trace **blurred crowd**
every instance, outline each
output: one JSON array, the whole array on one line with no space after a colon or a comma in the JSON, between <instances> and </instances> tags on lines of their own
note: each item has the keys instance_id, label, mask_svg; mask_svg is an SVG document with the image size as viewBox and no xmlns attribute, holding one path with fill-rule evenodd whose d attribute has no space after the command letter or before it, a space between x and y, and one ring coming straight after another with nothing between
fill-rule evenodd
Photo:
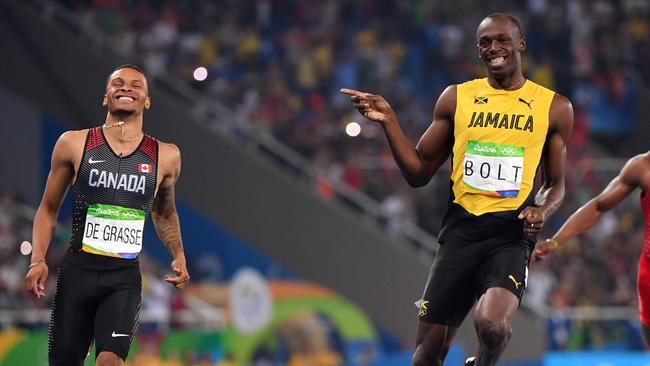
<instances>
[{"instance_id":1,"label":"blurred crowd","mask_svg":"<svg viewBox=\"0 0 650 366\"><path fill-rule=\"evenodd\" d=\"M483 76L483 69L476 52L474 34L478 22L491 11L508 11L521 18L527 40L523 71L529 78L572 99L577 118L569 150L570 168L566 202L547 228L550 234L579 206L602 189L616 171L599 171L594 165L590 142L601 136L630 136L636 128L639 89L650 82L650 4L644 0L539 0L459 1L241 0L186 1L66 0L60 1L78 14L85 28L105 32L114 49L144 66L151 76L163 75L176 77L179 83L186 83L249 120L255 129L269 133L301 154L313 164L324 181L339 180L379 201L390 230L399 232L403 222L413 222L435 236L447 204L449 177L442 171L429 186L416 190L408 187L397 170L380 126L363 121L339 90L342 86L382 94L397 112L401 125L412 141L416 141L430 123L435 98L448 85ZM632 198L604 218L597 228L546 262L535 266L530 276L529 301L556 309L582 305L636 305L635 280L643 227L637 200ZM556 348L583 348L608 344L608 335L584 337L583 325L570 327L557 341ZM635 153L633 144L606 145L606 154L625 158ZM344 126L352 120L363 125L360 136L346 136ZM192 76L198 65L208 68L207 80L197 82ZM1 267L24 266L25 262L16 261L15 247ZM5 284L2 302L9 292L19 290ZM38 306L30 300L17 297L28 306ZM320 192L327 198L330 191L319 185ZM27 229L18 225L13 233Z\"/></svg>"},{"instance_id":2,"label":"blurred crowd","mask_svg":"<svg viewBox=\"0 0 650 366\"><path fill-rule=\"evenodd\" d=\"M20 217L17 213L16 197L9 193L0 193L0 309L40 309L44 308L45 304L36 300L35 297L27 296L24 290L23 277L29 264L30 258L20 254L20 244L24 239L31 238L31 222ZM0 326L4 329L7 327L5 318ZM53 284L48 283L48 288Z\"/></svg>"},{"instance_id":3,"label":"blurred crowd","mask_svg":"<svg viewBox=\"0 0 650 366\"><path fill-rule=\"evenodd\" d=\"M607 1L502 0L485 3L474 0L448 1L360 1L340 0L304 1L300 0L184 1L68 0L61 1L80 16L84 28L103 32L115 50L143 65L150 75L176 76L178 82L191 84L207 96L233 110L259 130L268 132L312 162L321 177L316 188L326 197L331 197L328 181L339 180L379 201L390 230L399 232L404 222L413 222L435 236L446 202L448 182L444 172L425 188L410 190L397 170L380 126L365 121L338 90L345 86L383 95L393 106L408 137L415 142L430 123L435 99L447 85L484 76L475 45L475 32L478 22L491 11L508 11L521 18L527 40L523 69L529 78L572 99L576 112L576 126L571 145L572 157L582 151L593 134L624 135L634 132L638 89L650 80L650 5L644 0ZM353 120L363 125L359 136L349 137L344 127ZM629 155L632 144L614 144L608 147L618 156ZM199 65L208 69L207 79L195 82L192 73Z\"/></svg>"}]
</instances>

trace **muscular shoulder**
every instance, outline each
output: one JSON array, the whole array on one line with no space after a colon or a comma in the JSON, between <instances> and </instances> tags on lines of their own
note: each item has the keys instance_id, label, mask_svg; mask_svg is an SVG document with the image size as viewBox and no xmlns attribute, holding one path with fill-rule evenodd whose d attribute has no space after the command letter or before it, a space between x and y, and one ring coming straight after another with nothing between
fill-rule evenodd
<instances>
[{"instance_id":1,"label":"muscular shoulder","mask_svg":"<svg viewBox=\"0 0 650 366\"><path fill-rule=\"evenodd\" d=\"M550 107L550 113L551 121L556 120L564 120L570 117L571 121L573 118L573 108L570 100L566 97L558 93L555 93Z\"/></svg>"},{"instance_id":2,"label":"muscular shoulder","mask_svg":"<svg viewBox=\"0 0 650 366\"><path fill-rule=\"evenodd\" d=\"M438 117L446 116L447 117L452 118L455 112L456 106L458 85L449 85L440 95L436 104L434 114Z\"/></svg>"},{"instance_id":3,"label":"muscular shoulder","mask_svg":"<svg viewBox=\"0 0 650 366\"><path fill-rule=\"evenodd\" d=\"M159 141L159 167L164 171L177 175L180 170L181 162L181 156L179 148L175 144L171 143L167 143Z\"/></svg>"},{"instance_id":4,"label":"muscular shoulder","mask_svg":"<svg viewBox=\"0 0 650 366\"><path fill-rule=\"evenodd\" d=\"M57 141L53 153L53 157L65 160L74 160L75 158L80 159L87 136L88 130L84 129L85 130L74 130L68 131L62 134Z\"/></svg>"},{"instance_id":5,"label":"muscular shoulder","mask_svg":"<svg viewBox=\"0 0 650 366\"><path fill-rule=\"evenodd\" d=\"M453 85L448 85L443 91L440 96L441 99L444 98L446 99L453 98L455 101L457 92L459 85L457 84L451 84Z\"/></svg>"},{"instance_id":6,"label":"muscular shoulder","mask_svg":"<svg viewBox=\"0 0 650 366\"><path fill-rule=\"evenodd\" d=\"M650 182L650 152L645 152L647 153L636 155L628 160L621 170L620 177L624 182L630 185L635 185L645 189Z\"/></svg>"},{"instance_id":7,"label":"muscular shoulder","mask_svg":"<svg viewBox=\"0 0 650 366\"><path fill-rule=\"evenodd\" d=\"M549 121L550 125L549 132L554 133L560 133L567 141L572 131L573 127L574 116L572 104L568 98L556 92L551 103L549 114Z\"/></svg>"},{"instance_id":8,"label":"muscular shoulder","mask_svg":"<svg viewBox=\"0 0 650 366\"><path fill-rule=\"evenodd\" d=\"M160 160L170 162L168 161L180 160L180 150L176 145L172 143L168 143L159 141L159 148Z\"/></svg>"},{"instance_id":9,"label":"muscular shoulder","mask_svg":"<svg viewBox=\"0 0 650 366\"><path fill-rule=\"evenodd\" d=\"M64 132L58 139L57 144L60 144L64 146L73 145L84 144L88 133L88 129L84 129L82 130L72 130Z\"/></svg>"}]
</instances>

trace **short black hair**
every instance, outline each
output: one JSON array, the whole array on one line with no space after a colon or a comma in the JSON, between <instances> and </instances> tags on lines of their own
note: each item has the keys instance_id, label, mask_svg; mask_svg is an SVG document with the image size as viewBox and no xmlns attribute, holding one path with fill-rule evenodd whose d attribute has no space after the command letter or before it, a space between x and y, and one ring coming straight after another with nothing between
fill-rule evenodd
<instances>
[{"instance_id":1,"label":"short black hair","mask_svg":"<svg viewBox=\"0 0 650 366\"><path fill-rule=\"evenodd\" d=\"M111 74L121 69L130 68L135 70L145 75L144 71L139 67L137 65L131 64L122 64L114 69L111 73Z\"/></svg>"},{"instance_id":2,"label":"short black hair","mask_svg":"<svg viewBox=\"0 0 650 366\"><path fill-rule=\"evenodd\" d=\"M508 13L501 12L497 12L487 15L484 19L484 20L490 18L490 19L495 18L505 18L507 19L518 29L520 37L524 37L523 27L522 26L520 21L513 15Z\"/></svg>"},{"instance_id":3,"label":"short black hair","mask_svg":"<svg viewBox=\"0 0 650 366\"><path fill-rule=\"evenodd\" d=\"M139 72L144 76L147 86L147 92L149 89L149 84L147 76L143 70L139 67L137 65L131 64L122 64L114 69L114 70L110 72L107 78L106 84L108 85L109 84L111 75L117 71L123 69L131 69L135 70Z\"/></svg>"}]
</instances>

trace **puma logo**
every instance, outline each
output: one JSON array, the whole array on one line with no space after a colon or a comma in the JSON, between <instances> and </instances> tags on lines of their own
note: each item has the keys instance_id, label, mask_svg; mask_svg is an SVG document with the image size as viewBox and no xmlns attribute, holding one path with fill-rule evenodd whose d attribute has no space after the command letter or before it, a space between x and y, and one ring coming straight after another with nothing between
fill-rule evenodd
<instances>
[{"instance_id":1,"label":"puma logo","mask_svg":"<svg viewBox=\"0 0 650 366\"><path fill-rule=\"evenodd\" d=\"M530 108L528 109L532 109L531 105L534 100L532 100L529 102L526 101L522 98L518 98L518 101L523 103L527 105Z\"/></svg>"},{"instance_id":2,"label":"puma logo","mask_svg":"<svg viewBox=\"0 0 650 366\"><path fill-rule=\"evenodd\" d=\"M522 283L517 281L513 275L509 275L508 278L514 282L512 283L514 283L517 290L518 290Z\"/></svg>"}]
</instances>

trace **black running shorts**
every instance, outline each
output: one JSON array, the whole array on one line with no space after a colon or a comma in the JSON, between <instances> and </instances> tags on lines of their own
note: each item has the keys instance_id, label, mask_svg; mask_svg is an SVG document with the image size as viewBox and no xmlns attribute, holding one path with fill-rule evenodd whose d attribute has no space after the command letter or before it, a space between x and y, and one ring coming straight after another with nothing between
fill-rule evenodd
<instances>
[{"instance_id":1,"label":"black running shorts","mask_svg":"<svg viewBox=\"0 0 650 366\"><path fill-rule=\"evenodd\" d=\"M137 267L112 270L92 270L77 266L64 259L58 270L57 283L49 329L49 358L50 366L67 365L82 365L94 340L97 355L104 351L113 352L125 361L137 327L139 313L141 306L141 276Z\"/></svg>"},{"instance_id":2,"label":"black running shorts","mask_svg":"<svg viewBox=\"0 0 650 366\"><path fill-rule=\"evenodd\" d=\"M478 298L490 288L497 287L505 288L511 292L521 301L527 281L528 267L530 256L534 243L531 239L507 239L499 238L475 242L446 242L441 244L429 274L423 297L419 304L418 315L420 320L430 323L440 324L452 327L460 327L465 317Z\"/></svg>"}]
</instances>

